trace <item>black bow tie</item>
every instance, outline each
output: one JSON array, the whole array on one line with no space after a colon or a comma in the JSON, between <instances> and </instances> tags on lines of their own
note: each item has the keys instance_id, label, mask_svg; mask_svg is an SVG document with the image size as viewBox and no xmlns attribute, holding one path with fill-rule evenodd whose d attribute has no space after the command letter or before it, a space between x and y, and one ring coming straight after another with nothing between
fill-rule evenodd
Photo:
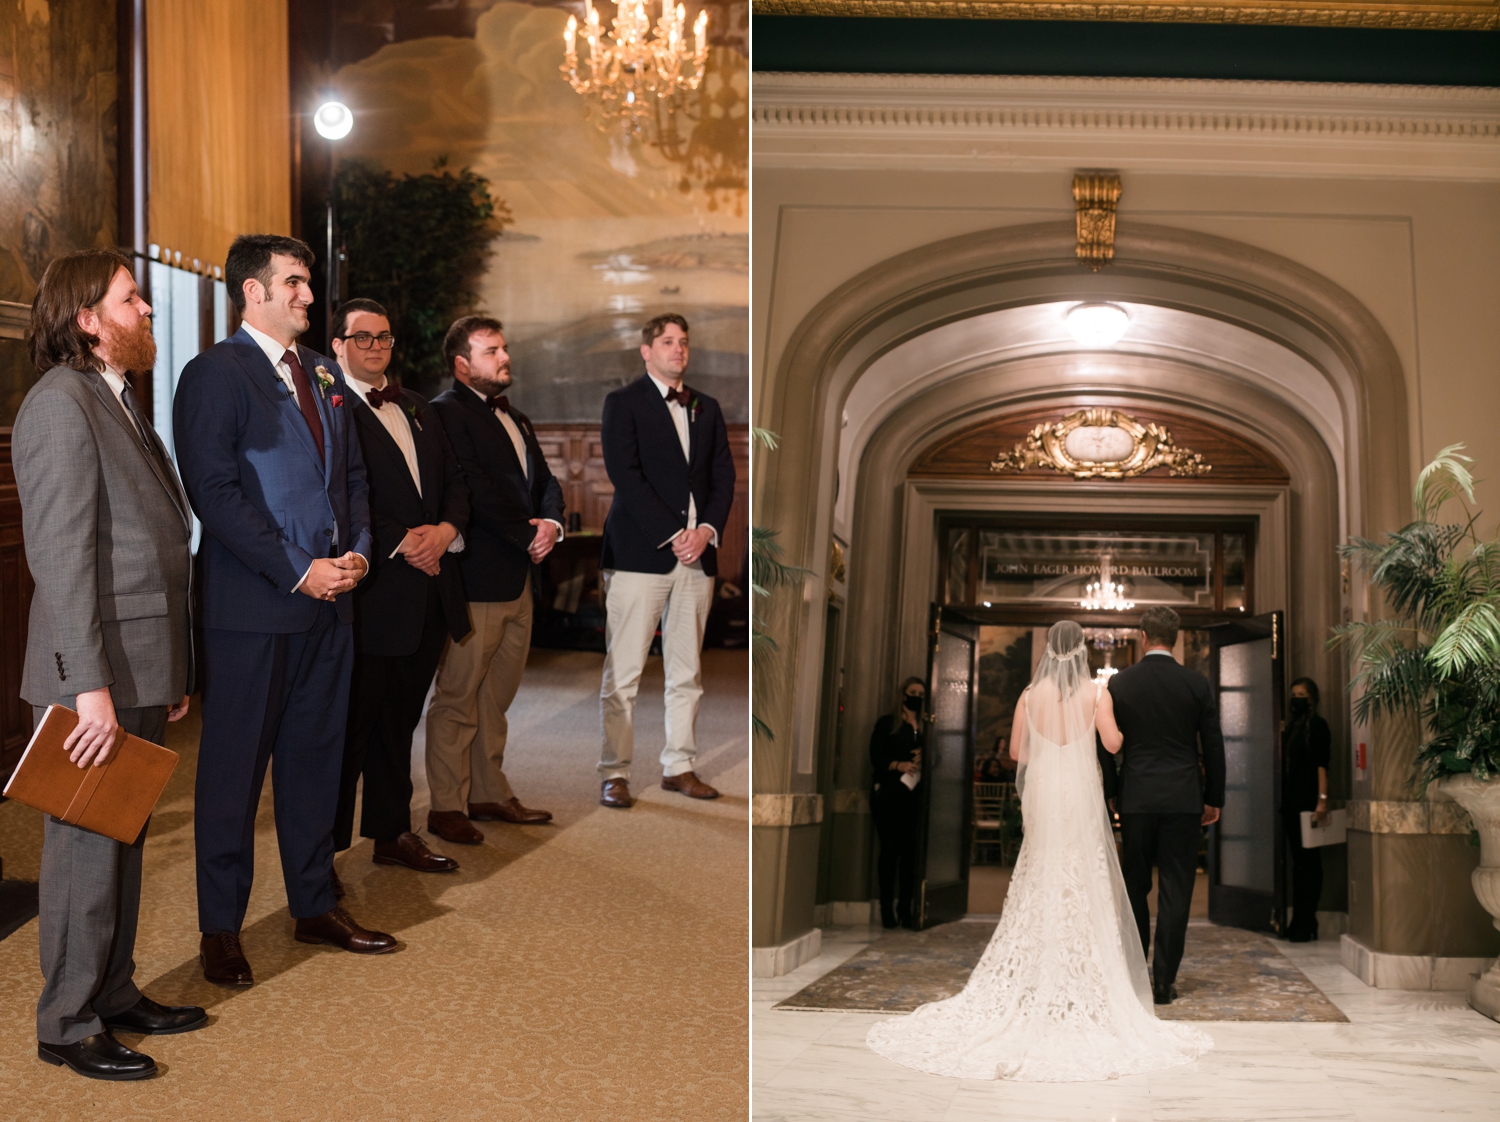
<instances>
[{"instance_id":1,"label":"black bow tie","mask_svg":"<svg viewBox=\"0 0 1500 1122\"><path fill-rule=\"evenodd\" d=\"M388 382L384 389L371 389L366 392L366 396L372 408L379 408L381 404L388 403L399 404L401 399L400 388Z\"/></svg>"},{"instance_id":2,"label":"black bow tie","mask_svg":"<svg viewBox=\"0 0 1500 1122\"><path fill-rule=\"evenodd\" d=\"M669 403L676 402L681 404L685 408L688 406L692 395L690 390L684 385L678 389L669 389L665 395L665 400Z\"/></svg>"},{"instance_id":3,"label":"black bow tie","mask_svg":"<svg viewBox=\"0 0 1500 1122\"><path fill-rule=\"evenodd\" d=\"M508 401L508 397L504 395L488 395L485 399L487 405L492 409L498 409L504 413L509 414L510 408Z\"/></svg>"}]
</instances>

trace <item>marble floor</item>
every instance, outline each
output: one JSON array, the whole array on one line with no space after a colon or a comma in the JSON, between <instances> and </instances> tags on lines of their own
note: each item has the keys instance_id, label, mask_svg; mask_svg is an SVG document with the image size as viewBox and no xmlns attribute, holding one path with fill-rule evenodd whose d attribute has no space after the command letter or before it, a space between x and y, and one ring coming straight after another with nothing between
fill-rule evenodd
<instances>
[{"instance_id":1,"label":"marble floor","mask_svg":"<svg viewBox=\"0 0 1500 1122\"><path fill-rule=\"evenodd\" d=\"M958 1080L916 1073L885 1061L866 1048L863 1039L876 1013L775 1011L772 1006L866 947L879 928L826 928L820 956L783 978L754 980L752 996L752 1115L756 1122L971 1122L1003 1120L1022 1122L1268 1122L1413 1122L1425 1119L1500 1120L1500 1026L1468 1008L1462 993L1375 990L1341 967L1336 939L1301 945L1275 944L1349 1017L1349 1023L1202 1023L1215 1040L1216 1049L1191 1065L1158 1074L1087 1084L1033 1084Z\"/></svg>"}]
</instances>

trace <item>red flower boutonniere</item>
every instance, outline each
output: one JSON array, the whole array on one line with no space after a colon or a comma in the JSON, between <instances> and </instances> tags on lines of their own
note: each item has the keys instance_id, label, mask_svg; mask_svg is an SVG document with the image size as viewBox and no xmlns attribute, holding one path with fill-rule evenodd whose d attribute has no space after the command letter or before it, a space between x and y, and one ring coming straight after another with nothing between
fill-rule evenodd
<instances>
[{"instance_id":1,"label":"red flower boutonniere","mask_svg":"<svg viewBox=\"0 0 1500 1122\"><path fill-rule=\"evenodd\" d=\"M341 408L344 399L342 395L336 394L330 398L331 407L336 408Z\"/></svg>"}]
</instances>

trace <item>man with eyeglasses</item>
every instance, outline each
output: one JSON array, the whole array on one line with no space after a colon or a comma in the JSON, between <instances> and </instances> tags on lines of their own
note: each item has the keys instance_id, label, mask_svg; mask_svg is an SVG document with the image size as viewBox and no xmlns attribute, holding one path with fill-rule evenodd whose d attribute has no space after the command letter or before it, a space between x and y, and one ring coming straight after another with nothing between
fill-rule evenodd
<instances>
[{"instance_id":1,"label":"man with eyeglasses","mask_svg":"<svg viewBox=\"0 0 1500 1122\"><path fill-rule=\"evenodd\" d=\"M351 299L334 311L332 348L353 392L352 413L368 476L374 548L370 573L355 591L355 663L334 837L336 852L352 845L356 786L362 775L364 784L360 835L374 840L373 862L435 873L457 871L457 861L432 852L411 826L410 745L447 636L462 639L471 629L458 557L469 516L469 492L438 415L419 394L387 382L394 343L386 310L372 299ZM335 872L335 892L343 893Z\"/></svg>"}]
</instances>

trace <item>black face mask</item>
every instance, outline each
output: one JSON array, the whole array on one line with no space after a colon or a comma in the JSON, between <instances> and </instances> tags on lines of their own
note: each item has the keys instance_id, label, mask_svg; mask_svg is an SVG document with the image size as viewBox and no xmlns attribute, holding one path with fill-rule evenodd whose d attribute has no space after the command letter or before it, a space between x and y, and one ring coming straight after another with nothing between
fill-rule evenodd
<instances>
[{"instance_id":1,"label":"black face mask","mask_svg":"<svg viewBox=\"0 0 1500 1122\"><path fill-rule=\"evenodd\" d=\"M920 714L924 706L924 697L917 695L909 695L904 698L904 707L912 712L916 714Z\"/></svg>"},{"instance_id":2,"label":"black face mask","mask_svg":"<svg viewBox=\"0 0 1500 1122\"><path fill-rule=\"evenodd\" d=\"M1293 697L1290 701L1290 712L1294 718L1302 718L1308 716L1312 710L1312 705L1310 699L1306 698Z\"/></svg>"}]
</instances>

